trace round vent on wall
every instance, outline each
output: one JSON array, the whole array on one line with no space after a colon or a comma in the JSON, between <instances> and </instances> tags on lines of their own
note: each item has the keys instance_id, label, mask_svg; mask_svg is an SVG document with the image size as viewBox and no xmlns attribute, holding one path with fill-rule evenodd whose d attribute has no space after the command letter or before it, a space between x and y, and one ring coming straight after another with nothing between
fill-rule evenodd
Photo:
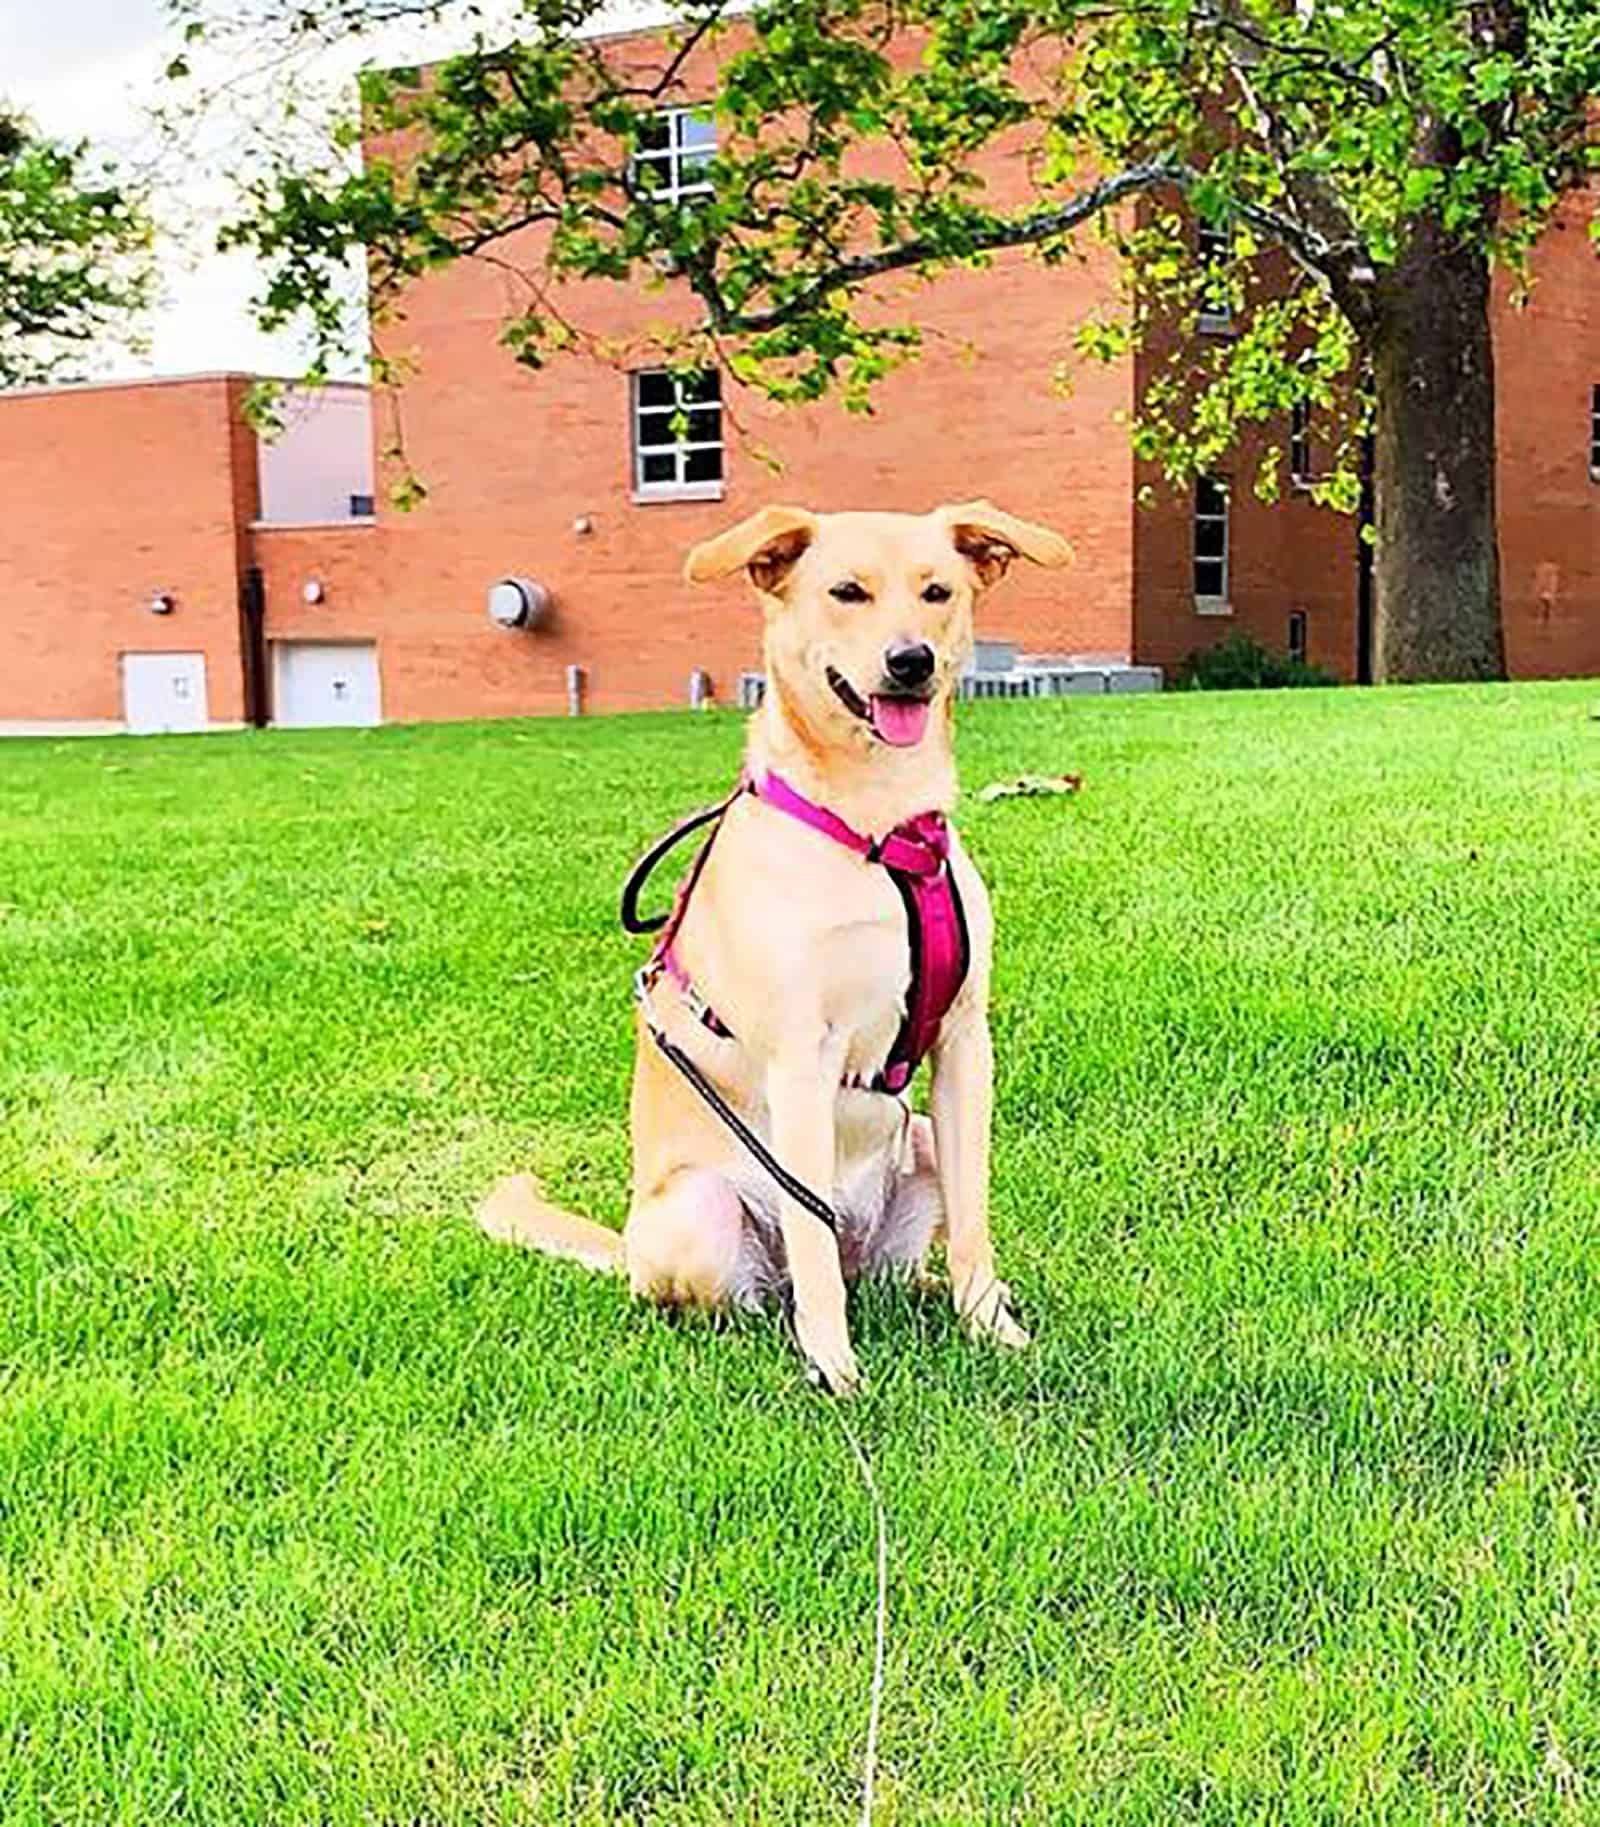
<instances>
[{"instance_id":1,"label":"round vent on wall","mask_svg":"<svg viewBox=\"0 0 1600 1827\"><path fill-rule=\"evenodd\" d=\"M538 582L523 577L507 577L491 585L487 598L488 615L495 624L506 629L532 629L537 627L548 612L551 598L548 589Z\"/></svg>"}]
</instances>

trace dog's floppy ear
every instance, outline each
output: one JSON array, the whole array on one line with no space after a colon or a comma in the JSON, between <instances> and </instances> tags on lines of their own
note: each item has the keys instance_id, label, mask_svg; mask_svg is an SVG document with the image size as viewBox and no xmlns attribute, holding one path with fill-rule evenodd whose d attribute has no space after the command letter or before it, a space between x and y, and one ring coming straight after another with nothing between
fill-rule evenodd
<instances>
[{"instance_id":1,"label":"dog's floppy ear","mask_svg":"<svg viewBox=\"0 0 1600 1827\"><path fill-rule=\"evenodd\" d=\"M806 509L786 506L768 506L715 537L694 547L687 556L684 573L688 582L699 583L724 578L741 569L746 569L758 591L772 594L818 533L818 518Z\"/></svg>"},{"instance_id":2,"label":"dog's floppy ear","mask_svg":"<svg viewBox=\"0 0 1600 1827\"><path fill-rule=\"evenodd\" d=\"M956 549L974 566L981 588L990 586L1003 576L1011 560L1019 554L1045 567L1059 567L1072 560L1072 548L1064 538L1053 531L1010 515L987 501L981 500L943 507L938 513L948 526Z\"/></svg>"}]
</instances>

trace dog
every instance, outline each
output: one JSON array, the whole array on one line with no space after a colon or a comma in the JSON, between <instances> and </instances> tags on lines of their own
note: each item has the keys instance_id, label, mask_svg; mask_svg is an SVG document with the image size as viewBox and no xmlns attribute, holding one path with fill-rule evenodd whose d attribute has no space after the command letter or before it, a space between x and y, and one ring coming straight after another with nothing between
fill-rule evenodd
<instances>
[{"instance_id":1,"label":"dog","mask_svg":"<svg viewBox=\"0 0 1600 1827\"><path fill-rule=\"evenodd\" d=\"M526 1174L500 1182L477 1214L490 1236L626 1275L635 1295L670 1305L761 1307L775 1297L791 1299L795 1335L814 1377L843 1394L861 1378L847 1323L846 1282L871 1273L922 1276L931 1247L943 1243L955 1309L969 1332L1019 1349L1028 1341L995 1268L988 1213L993 1058L988 1013L993 918L981 878L945 818L957 797L952 715L960 674L971 652L975 605L1018 557L1053 568L1071 557L1060 535L977 501L920 515L767 507L689 552L684 575L696 585L747 574L764 613L765 698L749 727L744 788L724 808L642 982L631 1105L632 1205L622 1233L550 1206ZM912 1115L897 1091L920 1046L932 1057L931 1118ZM930 970L941 975L948 1004L915 1034Z\"/></svg>"}]
</instances>

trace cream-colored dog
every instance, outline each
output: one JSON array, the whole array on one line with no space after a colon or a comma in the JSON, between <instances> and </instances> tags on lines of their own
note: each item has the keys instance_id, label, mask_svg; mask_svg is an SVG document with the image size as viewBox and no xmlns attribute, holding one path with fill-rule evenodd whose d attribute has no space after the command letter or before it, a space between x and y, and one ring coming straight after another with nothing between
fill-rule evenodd
<instances>
[{"instance_id":1,"label":"cream-colored dog","mask_svg":"<svg viewBox=\"0 0 1600 1827\"><path fill-rule=\"evenodd\" d=\"M621 1234L546 1204L527 1175L501 1182L478 1214L491 1235L628 1275L634 1293L666 1303L757 1305L791 1292L796 1333L808 1361L834 1391L849 1391L860 1377L846 1322L846 1280L878 1269L918 1273L933 1242L944 1241L955 1306L968 1329L1016 1347L1026 1343L996 1272L987 1211L993 1061L988 1016L992 922L983 882L953 837L949 861L966 915L969 967L932 1048L931 1123L885 1092L860 1088L881 1070L903 1022L910 980L906 906L884 869L749 793L725 814L673 943L692 990L665 974L651 988L650 1015L789 1172L832 1205L836 1233L776 1184L655 1043L641 1013L631 1106L633 1182L631 1213ZM779 776L806 799L873 839L955 801L951 703L972 642L974 603L1017 555L1054 567L1070 557L1064 539L979 501L918 516L769 507L690 552L685 575L696 584L747 572L765 612L766 699L749 727L747 777ZM719 1033L705 1025L696 993L716 1009Z\"/></svg>"}]
</instances>

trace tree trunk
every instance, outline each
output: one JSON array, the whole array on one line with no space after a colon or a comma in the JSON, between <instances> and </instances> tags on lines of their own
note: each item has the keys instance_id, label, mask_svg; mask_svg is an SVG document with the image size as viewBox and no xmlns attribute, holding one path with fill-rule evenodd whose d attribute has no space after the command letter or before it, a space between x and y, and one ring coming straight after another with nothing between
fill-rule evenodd
<instances>
[{"instance_id":1,"label":"tree trunk","mask_svg":"<svg viewBox=\"0 0 1600 1827\"><path fill-rule=\"evenodd\" d=\"M1403 256L1379 281L1371 340L1376 403L1376 677L1379 682L1495 679L1505 676L1496 513L1495 376L1490 314L1490 267L1481 247L1453 244L1432 220L1423 220Z\"/></svg>"}]
</instances>

